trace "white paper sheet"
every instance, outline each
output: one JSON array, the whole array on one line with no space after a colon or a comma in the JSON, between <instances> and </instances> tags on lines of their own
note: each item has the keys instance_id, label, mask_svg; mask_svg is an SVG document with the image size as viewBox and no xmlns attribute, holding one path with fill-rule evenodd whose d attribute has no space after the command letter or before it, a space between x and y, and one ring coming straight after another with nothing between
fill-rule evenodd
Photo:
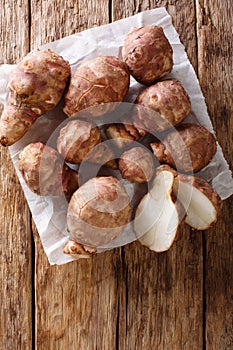
<instances>
[{"instance_id":1,"label":"white paper sheet","mask_svg":"<svg viewBox=\"0 0 233 350\"><path fill-rule=\"evenodd\" d=\"M162 26L167 37L173 48L173 52L174 66L172 72L165 78L174 77L180 81L190 96L192 107L191 115L185 121L195 121L201 124L213 132L213 128L207 112L206 104L199 85L195 72L188 59L183 46L180 41L178 34L172 24L171 18L168 14L164 7L152 10L140 13L136 15L104 26L92 28L77 34L72 35L41 47L42 48L49 48L58 53L71 63L72 74L80 62L91 59L100 55L111 55L120 56L121 47L125 36L132 27L139 27L152 24ZM39 118L28 133L18 142L10 147L10 153L26 197L50 264L63 264L75 259L62 252L64 246L68 240L68 236L66 230L66 203L63 198L59 198L41 197L34 194L28 189L17 168L17 159L19 151L26 145L31 142L39 141L46 142L50 133L63 121L65 117L59 105L55 110ZM203 170L198 174L208 180L223 199L229 197L233 192L233 182L231 172L223 156L220 146L218 144L218 151L211 163ZM0 68L0 102L5 103L6 97L6 90L10 72L14 66L11 65L2 65ZM126 101L133 102L138 92L140 85L131 77L130 90ZM120 245L125 243L125 238L120 237L114 245ZM129 241L134 239L134 234L128 231L129 237L126 238Z\"/></svg>"}]
</instances>

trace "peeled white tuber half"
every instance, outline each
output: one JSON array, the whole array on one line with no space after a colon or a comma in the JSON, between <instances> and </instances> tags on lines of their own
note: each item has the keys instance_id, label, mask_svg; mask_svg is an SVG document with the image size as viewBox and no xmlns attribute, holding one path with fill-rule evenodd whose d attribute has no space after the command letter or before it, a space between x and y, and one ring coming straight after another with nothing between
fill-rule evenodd
<instances>
[{"instance_id":1,"label":"peeled white tuber half","mask_svg":"<svg viewBox=\"0 0 233 350\"><path fill-rule=\"evenodd\" d=\"M150 191L145 195L137 208L134 223L134 229L142 245L144 245L156 252L162 252L167 250L171 247L177 236L179 225L181 221L180 216L180 206L173 202L172 193L172 188L174 179L174 175L171 171L158 169L157 173L153 181Z\"/></svg>"},{"instance_id":2,"label":"peeled white tuber half","mask_svg":"<svg viewBox=\"0 0 233 350\"><path fill-rule=\"evenodd\" d=\"M189 225L195 229L200 230L205 230L212 226L216 221L222 207L222 201L217 193L204 179L196 177L190 175L186 175L182 174L175 177L173 187L173 192L175 195L181 202L185 209L187 214L186 217L185 222Z\"/></svg>"}]
</instances>

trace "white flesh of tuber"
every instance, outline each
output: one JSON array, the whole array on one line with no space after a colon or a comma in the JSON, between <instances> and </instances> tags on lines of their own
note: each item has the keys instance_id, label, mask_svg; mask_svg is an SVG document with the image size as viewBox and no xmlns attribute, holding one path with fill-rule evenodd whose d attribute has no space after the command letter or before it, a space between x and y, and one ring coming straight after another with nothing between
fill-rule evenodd
<instances>
[{"instance_id":1,"label":"white flesh of tuber","mask_svg":"<svg viewBox=\"0 0 233 350\"><path fill-rule=\"evenodd\" d=\"M174 178L174 174L172 172L164 170L158 172L153 182L150 190L140 203L137 209L134 224L134 228L141 243L156 252L162 252L168 250L173 243L176 237L180 221L178 210L176 205L173 201L171 195Z\"/></svg>"},{"instance_id":2,"label":"white flesh of tuber","mask_svg":"<svg viewBox=\"0 0 233 350\"><path fill-rule=\"evenodd\" d=\"M174 180L173 191L175 195L180 201L185 209L187 214L185 220L186 223L193 228L199 230L206 230L216 222L222 203L218 195L204 179L197 178L192 176L183 175L177 176Z\"/></svg>"}]
</instances>

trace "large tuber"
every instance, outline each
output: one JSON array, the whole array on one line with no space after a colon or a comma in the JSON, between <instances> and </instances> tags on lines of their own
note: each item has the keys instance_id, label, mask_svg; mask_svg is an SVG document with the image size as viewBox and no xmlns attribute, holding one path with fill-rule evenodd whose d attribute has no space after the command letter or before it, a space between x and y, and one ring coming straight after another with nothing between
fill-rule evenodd
<instances>
[{"instance_id":1,"label":"large tuber","mask_svg":"<svg viewBox=\"0 0 233 350\"><path fill-rule=\"evenodd\" d=\"M63 194L69 197L78 187L78 173L64 164L64 161L55 149L40 142L28 144L21 152L18 157L18 167L29 189L36 194L46 196L59 196Z\"/></svg>"},{"instance_id":2,"label":"large tuber","mask_svg":"<svg viewBox=\"0 0 233 350\"><path fill-rule=\"evenodd\" d=\"M188 123L179 126L168 134L162 142L158 143L152 143L151 147L155 155L161 163L165 163L170 165L181 171L188 172L197 172L209 164L215 154L217 149L216 142L214 135L201 125Z\"/></svg>"},{"instance_id":3,"label":"large tuber","mask_svg":"<svg viewBox=\"0 0 233 350\"><path fill-rule=\"evenodd\" d=\"M126 224L128 224L130 217L130 199L126 191L123 186L117 178L110 176L105 177L95 177L89 180L85 183L73 194L69 203L67 217L67 226L71 239L85 246L97 247L108 243L120 235Z\"/></svg>"},{"instance_id":4,"label":"large tuber","mask_svg":"<svg viewBox=\"0 0 233 350\"><path fill-rule=\"evenodd\" d=\"M122 52L123 59L128 66L131 74L138 82L146 85L150 85L166 75L172 70L173 64L173 51L171 46L163 31L162 27L150 25L139 28L133 28L126 37L123 45Z\"/></svg>"},{"instance_id":5,"label":"large tuber","mask_svg":"<svg viewBox=\"0 0 233 350\"><path fill-rule=\"evenodd\" d=\"M1 116L0 125L0 141L2 145L9 146L13 144L21 138L29 129L38 117L51 110L57 105L61 98L70 76L70 64L57 54L49 50L42 51L38 50L30 53L15 67L11 73L9 84L9 98Z\"/></svg>"},{"instance_id":6,"label":"large tuber","mask_svg":"<svg viewBox=\"0 0 233 350\"><path fill-rule=\"evenodd\" d=\"M191 105L190 100L188 95L180 83L180 82L173 80L164 80L153 85L147 88L138 95L136 102L137 106L135 110L139 119L144 126L145 129L151 132L161 132L178 124L184 120L187 117L191 110Z\"/></svg>"},{"instance_id":7,"label":"large tuber","mask_svg":"<svg viewBox=\"0 0 233 350\"><path fill-rule=\"evenodd\" d=\"M113 102L122 102L129 88L129 72L126 64L116 57L112 56L100 56L92 60L80 64L76 70L72 78L67 92L65 96L65 102L63 110L67 116L71 117L82 110L89 108L89 110L85 112L93 117L97 117L110 111L118 105Z\"/></svg>"}]
</instances>

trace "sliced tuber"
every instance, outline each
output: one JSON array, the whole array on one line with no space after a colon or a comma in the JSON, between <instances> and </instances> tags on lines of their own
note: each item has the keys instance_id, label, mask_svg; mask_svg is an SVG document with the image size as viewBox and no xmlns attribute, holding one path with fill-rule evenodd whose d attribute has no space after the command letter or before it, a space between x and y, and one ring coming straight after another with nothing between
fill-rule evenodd
<instances>
[{"instance_id":1,"label":"sliced tuber","mask_svg":"<svg viewBox=\"0 0 233 350\"><path fill-rule=\"evenodd\" d=\"M174 178L173 192L182 204L185 209L187 214L185 220L186 223L193 228L199 230L205 230L212 226L217 220L219 214L220 214L222 206L222 202L219 196L215 190L211 187L207 181L201 178L189 175L181 174Z\"/></svg>"},{"instance_id":2,"label":"sliced tuber","mask_svg":"<svg viewBox=\"0 0 233 350\"><path fill-rule=\"evenodd\" d=\"M63 194L69 197L78 187L78 173L64 164L64 161L55 149L40 142L28 144L21 152L18 157L18 168L31 191L38 195L51 196L59 196Z\"/></svg>"},{"instance_id":3,"label":"sliced tuber","mask_svg":"<svg viewBox=\"0 0 233 350\"><path fill-rule=\"evenodd\" d=\"M174 178L174 174L167 170L159 169L153 181L150 191L142 199L137 208L134 221L134 229L142 245L144 245L156 252L162 252L168 250L172 245L176 238L183 213L180 212L181 206L174 202L172 196L172 189Z\"/></svg>"},{"instance_id":4,"label":"sliced tuber","mask_svg":"<svg viewBox=\"0 0 233 350\"><path fill-rule=\"evenodd\" d=\"M57 54L49 50L37 50L30 53L15 67L11 73L8 87L9 89L9 96L1 116L0 123L0 141L2 145L9 146L13 144L21 138L27 132L38 117L53 109L57 105L61 98L66 87L70 74L70 64Z\"/></svg>"},{"instance_id":5,"label":"sliced tuber","mask_svg":"<svg viewBox=\"0 0 233 350\"><path fill-rule=\"evenodd\" d=\"M210 163L215 154L217 149L216 140L213 134L201 125L188 123L179 126L175 129L168 133L166 137L159 143L152 143L151 147L155 155L160 163L166 163L174 167L178 170L186 172L197 172L199 171Z\"/></svg>"}]
</instances>

